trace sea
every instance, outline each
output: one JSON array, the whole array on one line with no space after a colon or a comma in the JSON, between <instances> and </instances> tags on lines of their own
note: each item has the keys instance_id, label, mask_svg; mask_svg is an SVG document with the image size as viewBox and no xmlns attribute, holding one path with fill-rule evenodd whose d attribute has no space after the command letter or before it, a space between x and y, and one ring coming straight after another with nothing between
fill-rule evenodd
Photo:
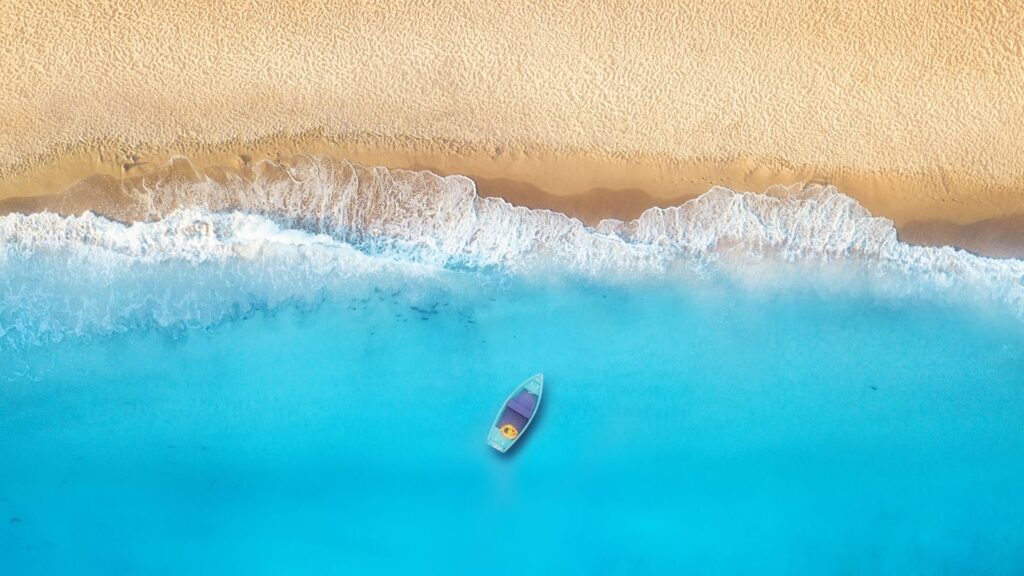
<instances>
[{"instance_id":1,"label":"sea","mask_svg":"<svg viewBox=\"0 0 1024 576\"><path fill-rule=\"evenodd\" d=\"M471 180L311 159L304 163L227 181L208 178L156 181L132 192L146 214L131 223L89 213L65 218L51 213L0 216L0 570L1 574L1021 574L1024 566L1024 261L987 259L954 249L904 245L891 225L830 186L766 195L717 188L676 208L652 208L633 222L605 221L591 228L568 216L478 196ZM508 454L498 454L485 440L501 404L520 381L544 373L545 394L534 423Z\"/></svg>"}]
</instances>

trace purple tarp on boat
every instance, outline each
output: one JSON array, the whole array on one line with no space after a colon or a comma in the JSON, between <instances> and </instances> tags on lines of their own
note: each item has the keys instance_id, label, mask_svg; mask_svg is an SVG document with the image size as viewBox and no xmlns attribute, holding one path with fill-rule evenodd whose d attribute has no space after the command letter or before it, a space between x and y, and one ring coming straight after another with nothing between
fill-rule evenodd
<instances>
[{"instance_id":1,"label":"purple tarp on boat","mask_svg":"<svg viewBox=\"0 0 1024 576\"><path fill-rule=\"evenodd\" d=\"M517 431L522 431L525 427L529 419L509 407L505 409L498 423L498 427L499 429L510 423Z\"/></svg>"},{"instance_id":2,"label":"purple tarp on boat","mask_svg":"<svg viewBox=\"0 0 1024 576\"><path fill-rule=\"evenodd\" d=\"M498 429L509 423L519 431L522 431L532 416L536 407L537 397L527 391L523 391L509 402L498 423Z\"/></svg>"},{"instance_id":3,"label":"purple tarp on boat","mask_svg":"<svg viewBox=\"0 0 1024 576\"><path fill-rule=\"evenodd\" d=\"M532 416L536 406L537 397L527 391L523 391L509 402L508 406L528 418Z\"/></svg>"}]
</instances>

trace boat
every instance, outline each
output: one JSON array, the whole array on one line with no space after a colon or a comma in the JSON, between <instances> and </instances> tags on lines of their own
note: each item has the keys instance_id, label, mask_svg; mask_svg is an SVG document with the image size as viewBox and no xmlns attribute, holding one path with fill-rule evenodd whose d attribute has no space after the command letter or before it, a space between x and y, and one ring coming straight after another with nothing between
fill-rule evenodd
<instances>
[{"instance_id":1,"label":"boat","mask_svg":"<svg viewBox=\"0 0 1024 576\"><path fill-rule=\"evenodd\" d=\"M496 417L488 435L488 444L500 452L504 453L512 447L524 434L537 413L543 390L543 374L536 374L518 386L506 400Z\"/></svg>"}]
</instances>

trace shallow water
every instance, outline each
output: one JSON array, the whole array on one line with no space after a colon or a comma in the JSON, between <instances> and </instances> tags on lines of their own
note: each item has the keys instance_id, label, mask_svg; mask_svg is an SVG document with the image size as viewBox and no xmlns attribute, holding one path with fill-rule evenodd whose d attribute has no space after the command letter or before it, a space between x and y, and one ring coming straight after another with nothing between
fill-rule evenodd
<instances>
[{"instance_id":1,"label":"shallow water","mask_svg":"<svg viewBox=\"0 0 1024 576\"><path fill-rule=\"evenodd\" d=\"M50 214L0 216L0 570L3 574L362 573L479 573L493 570L544 573L1024 573L1024 498L1024 261L986 259L950 249L913 247L899 242L893 226L829 187L773 198L718 189L676 208L652 209L633 222L605 222L593 230L562 215L479 198L467 178L371 170L318 160L289 170L287 178L156 183L134 193L153 221L126 226L91 215L65 218ZM536 371L547 377L539 419L504 458L485 445L488 428L507 393Z\"/></svg>"},{"instance_id":2,"label":"shallow water","mask_svg":"<svg viewBox=\"0 0 1024 576\"><path fill-rule=\"evenodd\" d=\"M887 299L856 291L752 290L722 279L607 284L571 279L541 281L464 270L395 285L370 281L356 294L326 289L314 300L240 312L206 327L145 327L4 350L0 388L0 552L5 574L372 573L386 569L425 573L613 573L1019 573L1024 570L1024 425L1024 326L1013 316L918 298ZM505 458L484 445L487 430L504 397L519 381L541 370L547 382L539 420Z\"/></svg>"}]
</instances>

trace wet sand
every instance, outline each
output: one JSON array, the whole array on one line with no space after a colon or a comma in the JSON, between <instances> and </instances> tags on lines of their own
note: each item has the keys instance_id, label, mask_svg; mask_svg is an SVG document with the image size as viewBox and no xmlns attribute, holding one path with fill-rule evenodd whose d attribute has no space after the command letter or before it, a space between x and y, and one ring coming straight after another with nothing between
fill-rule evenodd
<instances>
[{"instance_id":1,"label":"wet sand","mask_svg":"<svg viewBox=\"0 0 1024 576\"><path fill-rule=\"evenodd\" d=\"M649 207L678 205L718 185L742 191L771 192L774 188L832 183L876 214L893 219L902 239L913 244L957 246L982 255L1001 257L1024 257L1024 214L1019 189L948 175L938 181L923 176L848 172L836 174L761 165L747 159L730 162L675 162L661 158L601 158L592 153L512 152L496 155L484 151L453 154L443 147L331 142L321 138L307 137L265 142L232 150L213 150L186 158L195 172L218 179L218 174L230 173L245 178L249 168L264 160L292 162L305 156L320 156L351 161L360 165L430 171L442 175L460 174L473 179L481 196L498 196L518 205L559 211L593 225L605 218L632 220ZM87 210L120 220L131 213L122 189L130 190L143 180L166 177L168 168L179 156L165 153L137 154L118 166L88 153L64 158L56 164L37 167L11 180L9 189L0 196L0 213L49 210L64 214L78 214Z\"/></svg>"},{"instance_id":2,"label":"wet sand","mask_svg":"<svg viewBox=\"0 0 1024 576\"><path fill-rule=\"evenodd\" d=\"M1024 206L1024 62L1024 4L991 0L967 4L942 0L915 6L880 7L869 1L698 2L593 3L555 2L510 3L326 2L307 0L255 4L230 1L204 7L180 1L151 5L99 0L78 4L11 1L0 6L6 39L0 46L0 195L7 210L51 207L26 198L59 194L87 177L110 177L115 183L151 174L175 155L188 156L199 168L241 170L253 162L313 153L356 162L471 176L482 194L502 196L517 204L560 210L592 222L604 217L631 218L648 206L676 204L717 184L748 192L801 183L831 183L878 215L892 218L908 240L961 245L985 253L1015 251L1024 232L1019 225ZM110 194L89 198L80 184L74 206L102 211Z\"/></svg>"}]
</instances>

